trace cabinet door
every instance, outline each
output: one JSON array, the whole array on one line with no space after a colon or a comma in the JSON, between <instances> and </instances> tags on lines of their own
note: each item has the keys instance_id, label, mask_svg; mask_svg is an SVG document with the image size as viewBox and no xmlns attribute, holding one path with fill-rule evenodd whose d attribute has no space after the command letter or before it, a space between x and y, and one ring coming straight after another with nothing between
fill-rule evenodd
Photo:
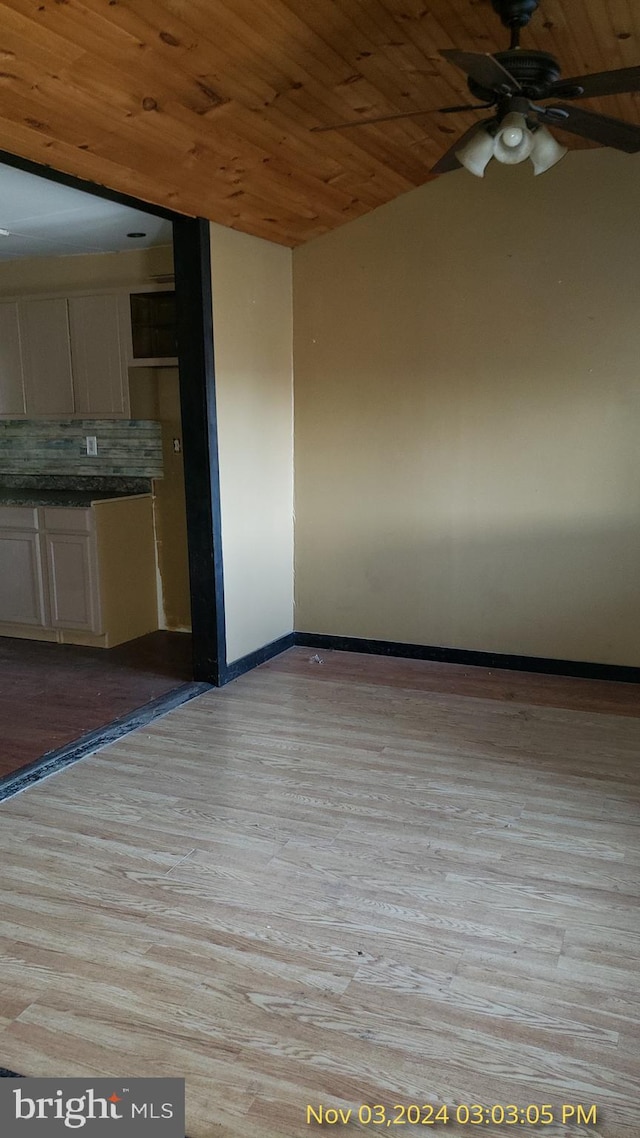
<instances>
[{"instance_id":1,"label":"cabinet door","mask_svg":"<svg viewBox=\"0 0 640 1138\"><path fill-rule=\"evenodd\" d=\"M27 412L29 416L58 418L72 416L74 409L70 340L68 322L67 299L29 299L18 302L26 394Z\"/></svg>"},{"instance_id":2,"label":"cabinet door","mask_svg":"<svg viewBox=\"0 0 640 1138\"><path fill-rule=\"evenodd\" d=\"M178 361L176 295L174 290L158 289L142 293L132 292L130 298L130 311L132 362L139 366L164 364L175 365Z\"/></svg>"},{"instance_id":3,"label":"cabinet door","mask_svg":"<svg viewBox=\"0 0 640 1138\"><path fill-rule=\"evenodd\" d=\"M46 614L39 533L13 529L3 526L0 530L0 621L42 627L46 625Z\"/></svg>"},{"instance_id":4,"label":"cabinet door","mask_svg":"<svg viewBox=\"0 0 640 1138\"><path fill-rule=\"evenodd\" d=\"M116 295L73 296L68 300L76 415L91 417L127 418L129 414L126 332L123 313L126 308L126 298Z\"/></svg>"},{"instance_id":5,"label":"cabinet door","mask_svg":"<svg viewBox=\"0 0 640 1138\"><path fill-rule=\"evenodd\" d=\"M0 416L9 418L26 416L25 388L24 384L22 355L18 317L18 306L16 302L0 302Z\"/></svg>"},{"instance_id":6,"label":"cabinet door","mask_svg":"<svg viewBox=\"0 0 640 1138\"><path fill-rule=\"evenodd\" d=\"M97 573L94 540L91 535L76 533L58 533L46 531L44 536L45 540L49 594L51 626L55 628L80 629L100 633L100 620Z\"/></svg>"}]
</instances>

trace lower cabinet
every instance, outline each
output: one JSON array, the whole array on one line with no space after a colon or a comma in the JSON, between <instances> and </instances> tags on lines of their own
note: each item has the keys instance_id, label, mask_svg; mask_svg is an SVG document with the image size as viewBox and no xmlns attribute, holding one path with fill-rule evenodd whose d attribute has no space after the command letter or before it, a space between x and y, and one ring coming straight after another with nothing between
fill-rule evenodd
<instances>
[{"instance_id":1,"label":"lower cabinet","mask_svg":"<svg viewBox=\"0 0 640 1138\"><path fill-rule=\"evenodd\" d=\"M60 507L0 507L0 634L110 647L158 629L155 554L151 498L143 496L96 502L89 509Z\"/></svg>"},{"instance_id":2,"label":"lower cabinet","mask_svg":"<svg viewBox=\"0 0 640 1138\"><path fill-rule=\"evenodd\" d=\"M98 633L103 631L99 596L100 592L95 519L92 509L46 508L41 511L43 524L42 531L49 603L48 624L57 629L77 629Z\"/></svg>"},{"instance_id":3,"label":"lower cabinet","mask_svg":"<svg viewBox=\"0 0 640 1138\"><path fill-rule=\"evenodd\" d=\"M41 544L37 530L37 510L14 508L1 508L0 513L0 612L3 620L34 627L43 627L46 620L46 612Z\"/></svg>"}]
</instances>

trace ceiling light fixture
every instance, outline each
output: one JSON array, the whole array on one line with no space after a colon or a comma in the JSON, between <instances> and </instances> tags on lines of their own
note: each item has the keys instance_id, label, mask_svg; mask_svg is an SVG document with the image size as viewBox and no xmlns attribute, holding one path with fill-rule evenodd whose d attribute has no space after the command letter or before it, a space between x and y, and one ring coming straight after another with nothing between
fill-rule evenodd
<instances>
[{"instance_id":1,"label":"ceiling light fixture","mask_svg":"<svg viewBox=\"0 0 640 1138\"><path fill-rule=\"evenodd\" d=\"M11 236L11 234L10 230L4 228L0 228L0 236L6 237Z\"/></svg>"},{"instance_id":2,"label":"ceiling light fixture","mask_svg":"<svg viewBox=\"0 0 640 1138\"><path fill-rule=\"evenodd\" d=\"M568 152L568 148L560 144L545 126L539 126L534 135L534 143L530 157L534 167L534 173L537 175L545 172L558 163Z\"/></svg>"},{"instance_id":3,"label":"ceiling light fixture","mask_svg":"<svg viewBox=\"0 0 640 1138\"><path fill-rule=\"evenodd\" d=\"M527 159L530 155L533 148L533 134L528 128L524 115L516 112L509 112L502 120L494 137L494 157L503 164L517 164Z\"/></svg>"},{"instance_id":4,"label":"ceiling light fixture","mask_svg":"<svg viewBox=\"0 0 640 1138\"><path fill-rule=\"evenodd\" d=\"M475 176L482 177L491 158L495 158L502 164L517 164L531 158L536 176L546 171L558 163L567 152L567 148L561 145L543 125L531 130L523 113L509 112L501 121L497 130L485 129L476 132L473 136L455 155L459 163Z\"/></svg>"},{"instance_id":5,"label":"ceiling light fixture","mask_svg":"<svg viewBox=\"0 0 640 1138\"><path fill-rule=\"evenodd\" d=\"M127 233L127 237L132 238L143 238L147 236L147 233L135 231Z\"/></svg>"},{"instance_id":6,"label":"ceiling light fixture","mask_svg":"<svg viewBox=\"0 0 640 1138\"><path fill-rule=\"evenodd\" d=\"M491 5L510 32L509 48L495 53L468 51L448 48L439 50L440 56L465 74L472 102L422 110L405 111L310 128L320 131L367 126L429 113L446 114L491 110L493 116L468 128L461 138L453 143L431 169L432 174L438 175L459 169L461 164L481 178L491 157L507 164L515 164L530 156L537 175L556 165L567 151L546 131L546 125L558 126L568 133L629 154L640 153L640 124L615 119L573 105L573 100L640 92L640 65L566 78L562 77L560 64L549 52L520 48L520 35L538 7L540 0L491 0ZM491 154L487 137L491 140Z\"/></svg>"}]
</instances>

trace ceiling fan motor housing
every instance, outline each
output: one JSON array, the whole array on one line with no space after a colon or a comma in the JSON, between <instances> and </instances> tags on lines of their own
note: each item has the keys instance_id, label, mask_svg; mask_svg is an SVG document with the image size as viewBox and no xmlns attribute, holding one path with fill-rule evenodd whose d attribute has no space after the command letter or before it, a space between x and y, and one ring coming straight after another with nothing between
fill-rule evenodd
<instances>
[{"instance_id":1,"label":"ceiling fan motor housing","mask_svg":"<svg viewBox=\"0 0 640 1138\"><path fill-rule=\"evenodd\" d=\"M539 0L492 0L492 5L504 25L510 28L521 28L527 25L538 6Z\"/></svg>"},{"instance_id":2,"label":"ceiling fan motor housing","mask_svg":"<svg viewBox=\"0 0 640 1138\"><path fill-rule=\"evenodd\" d=\"M494 52L494 56L502 65L520 84L522 94L530 99L543 98L553 82L559 79L561 73L559 65L553 56L545 52L515 49L502 52ZM496 100L496 92L484 88L469 76L468 85L473 96L485 102Z\"/></svg>"}]
</instances>

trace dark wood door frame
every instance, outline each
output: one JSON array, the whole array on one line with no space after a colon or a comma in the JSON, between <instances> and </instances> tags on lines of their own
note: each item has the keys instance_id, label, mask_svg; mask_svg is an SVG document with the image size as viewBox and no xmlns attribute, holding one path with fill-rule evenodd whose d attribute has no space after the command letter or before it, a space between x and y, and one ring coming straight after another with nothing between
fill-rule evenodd
<instances>
[{"instance_id":1,"label":"dark wood door frame","mask_svg":"<svg viewBox=\"0 0 640 1138\"><path fill-rule=\"evenodd\" d=\"M184 448L184 464L193 643L194 679L220 685L225 682L227 673L216 401L214 360L209 223L202 219L190 219L178 216L173 219L175 280L178 315L178 340L181 410Z\"/></svg>"},{"instance_id":2,"label":"dark wood door frame","mask_svg":"<svg viewBox=\"0 0 640 1138\"><path fill-rule=\"evenodd\" d=\"M178 314L178 346L191 606L193 638L193 680L220 686L228 679L226 651L214 360L209 223L201 218L190 218L0 150L0 162L46 179L171 221L173 225L175 280Z\"/></svg>"}]
</instances>

